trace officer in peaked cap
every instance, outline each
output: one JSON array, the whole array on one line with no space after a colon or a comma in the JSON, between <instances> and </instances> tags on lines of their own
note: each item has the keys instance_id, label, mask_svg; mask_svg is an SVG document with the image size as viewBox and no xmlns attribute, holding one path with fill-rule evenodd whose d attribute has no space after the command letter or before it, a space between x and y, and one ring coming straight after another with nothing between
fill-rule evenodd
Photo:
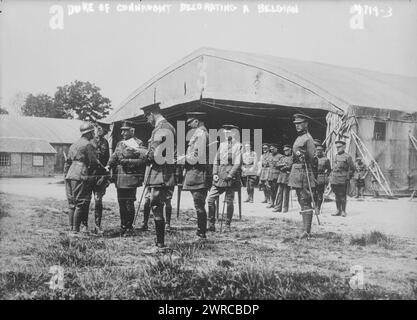
<instances>
[{"instance_id":1,"label":"officer in peaked cap","mask_svg":"<svg viewBox=\"0 0 417 320\"><path fill-rule=\"evenodd\" d=\"M314 193L315 193L314 198L317 209L319 214L324 198L324 194L326 186L328 182L328 178L331 170L330 160L326 156L324 152L324 148L320 140L316 139L315 141L316 145L315 168L315 176L317 184Z\"/></svg>"},{"instance_id":2,"label":"officer in peaked cap","mask_svg":"<svg viewBox=\"0 0 417 320\"><path fill-rule=\"evenodd\" d=\"M163 211L165 205L171 201L176 182L175 179L175 163L174 165L176 129L161 115L160 103L155 103L151 105L143 107L142 109L149 124L151 124L154 128L151 135L147 153L147 162L150 166L149 173L148 185L151 189L150 197L151 201L150 205L154 216L156 237L156 252L160 249L165 250L165 222L167 222L167 227L170 228L168 218L168 214L170 220L170 212L166 211L167 221L165 221ZM158 147L166 141L174 144L165 143L165 148Z\"/></svg>"},{"instance_id":3,"label":"officer in peaked cap","mask_svg":"<svg viewBox=\"0 0 417 320\"><path fill-rule=\"evenodd\" d=\"M227 124L222 126L225 136L225 141L221 142L217 153L214 159L213 168L213 184L210 190L208 198L209 220L210 220L209 231L215 231L215 217L216 207L215 203L217 198L224 192L226 193L227 215L226 220L226 230L230 232L230 229L234 208L233 204L235 191L241 187L241 170L242 160L241 145L235 138L236 131L238 127L234 125Z\"/></svg>"},{"instance_id":4,"label":"officer in peaked cap","mask_svg":"<svg viewBox=\"0 0 417 320\"><path fill-rule=\"evenodd\" d=\"M341 216L345 217L347 215L346 213L347 195L349 183L354 174L355 169L353 161L351 156L345 152L345 148L346 142L339 140L335 142L336 148L337 153L333 161L332 170L329 181L336 198L336 203L337 211L333 216Z\"/></svg>"},{"instance_id":5,"label":"officer in peaked cap","mask_svg":"<svg viewBox=\"0 0 417 320\"><path fill-rule=\"evenodd\" d=\"M134 128L132 122L124 121L121 127L123 140L118 142L115 149L108 162L108 166L113 172L116 178L115 182L120 213L121 224L120 229L120 234L125 237L134 235L133 225L135 212L135 208L134 204L136 197L137 188L142 185L146 160L145 156L146 150L142 141L134 136Z\"/></svg>"},{"instance_id":6,"label":"officer in peaked cap","mask_svg":"<svg viewBox=\"0 0 417 320\"><path fill-rule=\"evenodd\" d=\"M311 118L303 114L294 114L294 122L298 136L293 145L293 163L290 174L288 185L296 190L297 196L301 209L300 215L301 213L303 220L303 232L300 238L304 238L309 236L311 229L312 218L314 211L312 207L312 191L315 186L313 172L315 149L315 145L313 139L308 131L308 122Z\"/></svg>"},{"instance_id":7,"label":"officer in peaked cap","mask_svg":"<svg viewBox=\"0 0 417 320\"><path fill-rule=\"evenodd\" d=\"M197 236L202 239L206 239L207 221L207 213L205 209L205 205L207 194L212 182L211 170L209 162L209 153L208 151L209 135L204 123L207 114L203 112L187 112L187 124L194 132L188 144L185 159L184 179L183 184L183 190L187 190L191 192L194 201L194 205L197 216Z\"/></svg>"},{"instance_id":8,"label":"officer in peaked cap","mask_svg":"<svg viewBox=\"0 0 417 320\"><path fill-rule=\"evenodd\" d=\"M278 152L279 145L276 143L271 143L269 149L270 147L269 169L268 179L268 184L270 192L270 196L269 203L266 208L272 208L275 206L275 202L276 198L278 185L277 186L277 181L279 174L279 168L277 167L278 163L283 156L282 154Z\"/></svg>"},{"instance_id":9,"label":"officer in peaked cap","mask_svg":"<svg viewBox=\"0 0 417 320\"><path fill-rule=\"evenodd\" d=\"M105 168L109 159L109 144L105 136L107 129L105 125L96 121L95 136L92 142L95 148L97 158L100 164L96 169L94 174L95 180L93 184L93 188L95 213L95 233L102 234L103 232L101 225L103 206L102 200L108 186L109 186L110 182L109 176L107 171Z\"/></svg>"},{"instance_id":10,"label":"officer in peaked cap","mask_svg":"<svg viewBox=\"0 0 417 320\"><path fill-rule=\"evenodd\" d=\"M78 233L82 224L81 232L88 233L88 226L87 226L89 207L91 199L93 173L98 165L94 147L91 142L94 137L94 125L88 122L83 122L80 127L80 131L81 135L80 139L71 145L64 166L64 170L66 193L69 205L69 218L70 230L74 233Z\"/></svg>"},{"instance_id":11,"label":"officer in peaked cap","mask_svg":"<svg viewBox=\"0 0 417 320\"><path fill-rule=\"evenodd\" d=\"M270 198L270 190L267 181L269 173L269 159L271 155L269 147L269 143L263 143L262 148L262 154L260 158L258 166L259 186L259 190L263 190L264 194L264 201L261 203L268 203L268 202Z\"/></svg>"},{"instance_id":12,"label":"officer in peaked cap","mask_svg":"<svg viewBox=\"0 0 417 320\"><path fill-rule=\"evenodd\" d=\"M257 154L252 148L251 143L248 141L244 143L244 148L242 156L242 171L243 183L245 183L247 190L248 198L243 202L247 202L254 203L254 191L257 178L258 166L258 159Z\"/></svg>"},{"instance_id":13,"label":"officer in peaked cap","mask_svg":"<svg viewBox=\"0 0 417 320\"><path fill-rule=\"evenodd\" d=\"M288 186L289 174L291 170L293 161L292 151L292 147L289 145L284 145L283 150L285 155L278 161L277 167L279 170L279 174L277 180L278 187L277 190L277 202L274 208L273 212L281 212L285 213L288 212L289 204L289 197L291 188Z\"/></svg>"}]
</instances>

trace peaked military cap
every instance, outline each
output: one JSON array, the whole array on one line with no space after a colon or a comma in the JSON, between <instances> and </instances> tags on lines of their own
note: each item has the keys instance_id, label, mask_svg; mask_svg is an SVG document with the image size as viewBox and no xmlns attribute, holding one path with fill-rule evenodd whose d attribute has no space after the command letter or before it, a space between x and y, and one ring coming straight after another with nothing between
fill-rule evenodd
<instances>
[{"instance_id":1,"label":"peaked military cap","mask_svg":"<svg viewBox=\"0 0 417 320\"><path fill-rule=\"evenodd\" d=\"M293 115L294 119L293 123L300 123L305 122L313 119L308 116L304 114L295 114Z\"/></svg>"},{"instance_id":2,"label":"peaked military cap","mask_svg":"<svg viewBox=\"0 0 417 320\"><path fill-rule=\"evenodd\" d=\"M150 113L153 112L160 112L161 108L160 110L160 103L155 103L141 108L143 111L145 115Z\"/></svg>"},{"instance_id":3,"label":"peaked military cap","mask_svg":"<svg viewBox=\"0 0 417 320\"><path fill-rule=\"evenodd\" d=\"M133 128L134 128L134 126L132 122L128 121L124 121L120 129L123 130L127 130Z\"/></svg>"},{"instance_id":4,"label":"peaked military cap","mask_svg":"<svg viewBox=\"0 0 417 320\"><path fill-rule=\"evenodd\" d=\"M83 122L80 127L80 131L81 135L83 135L87 133L95 130L95 128L93 124L89 122Z\"/></svg>"},{"instance_id":5,"label":"peaked military cap","mask_svg":"<svg viewBox=\"0 0 417 320\"><path fill-rule=\"evenodd\" d=\"M265 142L262 144L262 147L269 147L269 143Z\"/></svg>"},{"instance_id":6,"label":"peaked military cap","mask_svg":"<svg viewBox=\"0 0 417 320\"><path fill-rule=\"evenodd\" d=\"M234 129L238 130L240 129L236 126L231 124L224 124L226 125L222 125L222 128L225 130L232 130Z\"/></svg>"},{"instance_id":7,"label":"peaked military cap","mask_svg":"<svg viewBox=\"0 0 417 320\"><path fill-rule=\"evenodd\" d=\"M346 142L341 140L337 140L336 142L335 140L335 144L339 144L346 145Z\"/></svg>"},{"instance_id":8,"label":"peaked military cap","mask_svg":"<svg viewBox=\"0 0 417 320\"><path fill-rule=\"evenodd\" d=\"M286 149L292 149L292 146L291 146L287 144L283 146L284 151Z\"/></svg>"},{"instance_id":9,"label":"peaked military cap","mask_svg":"<svg viewBox=\"0 0 417 320\"><path fill-rule=\"evenodd\" d=\"M187 119L187 124L191 122L196 119L200 121L204 120L206 118L207 114L204 112L188 112L186 113Z\"/></svg>"},{"instance_id":10,"label":"peaked military cap","mask_svg":"<svg viewBox=\"0 0 417 320\"><path fill-rule=\"evenodd\" d=\"M325 147L321 144L317 144L316 146L316 150L318 148L325 149Z\"/></svg>"},{"instance_id":11,"label":"peaked military cap","mask_svg":"<svg viewBox=\"0 0 417 320\"><path fill-rule=\"evenodd\" d=\"M274 147L278 149L279 147L280 146L276 143L271 143L270 142L269 147Z\"/></svg>"}]
</instances>

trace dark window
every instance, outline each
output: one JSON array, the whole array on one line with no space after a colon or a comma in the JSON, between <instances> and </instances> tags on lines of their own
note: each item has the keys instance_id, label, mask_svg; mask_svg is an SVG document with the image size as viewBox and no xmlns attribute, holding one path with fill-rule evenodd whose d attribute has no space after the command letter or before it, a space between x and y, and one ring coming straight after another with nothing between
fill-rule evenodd
<instances>
[{"instance_id":1,"label":"dark window","mask_svg":"<svg viewBox=\"0 0 417 320\"><path fill-rule=\"evenodd\" d=\"M375 122L374 129L374 140L385 140L386 138L386 123L384 122Z\"/></svg>"},{"instance_id":2,"label":"dark window","mask_svg":"<svg viewBox=\"0 0 417 320\"><path fill-rule=\"evenodd\" d=\"M6 153L0 153L0 166L10 166L11 164L11 158L10 154Z\"/></svg>"},{"instance_id":3,"label":"dark window","mask_svg":"<svg viewBox=\"0 0 417 320\"><path fill-rule=\"evenodd\" d=\"M33 155L33 166L38 167L43 167L44 165L44 156L42 155Z\"/></svg>"}]
</instances>

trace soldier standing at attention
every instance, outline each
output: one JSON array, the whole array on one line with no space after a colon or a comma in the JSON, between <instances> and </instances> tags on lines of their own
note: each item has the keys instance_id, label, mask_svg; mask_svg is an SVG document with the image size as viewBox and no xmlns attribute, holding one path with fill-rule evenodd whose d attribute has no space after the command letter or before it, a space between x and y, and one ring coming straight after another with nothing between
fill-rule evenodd
<instances>
[{"instance_id":1,"label":"soldier standing at attention","mask_svg":"<svg viewBox=\"0 0 417 320\"><path fill-rule=\"evenodd\" d=\"M106 132L103 126L97 123L96 125L95 136L92 142L95 148L96 152L96 156L100 164L99 165L96 170L95 175L96 180L93 186L93 191L95 203L95 232L98 234L104 234L101 226L103 206L102 200L107 188L109 184L108 173L105 168L109 159L109 144L105 137Z\"/></svg>"},{"instance_id":2,"label":"soldier standing at attention","mask_svg":"<svg viewBox=\"0 0 417 320\"><path fill-rule=\"evenodd\" d=\"M262 155L261 155L258 167L259 185L259 190L263 190L265 199L262 203L268 203L268 202L270 198L270 192L269 187L267 181L269 173L269 160L270 156L269 145L268 143L264 143L262 146Z\"/></svg>"},{"instance_id":3,"label":"soldier standing at attention","mask_svg":"<svg viewBox=\"0 0 417 320\"><path fill-rule=\"evenodd\" d=\"M270 146L269 169L268 180L268 184L270 192L270 196L269 203L267 207L268 208L273 208L275 205L275 201L277 193L277 181L279 174L279 168L277 167L278 163L283 156L283 155L278 152L278 145L275 143L271 143Z\"/></svg>"},{"instance_id":4,"label":"soldier standing at attention","mask_svg":"<svg viewBox=\"0 0 417 320\"><path fill-rule=\"evenodd\" d=\"M66 189L66 193L69 205L69 219L70 229L73 234L80 232L80 224L88 220L89 205L91 200L92 188L94 178L93 173L98 165L94 147L91 142L94 137L94 127L91 123L85 122L80 126L81 138L71 145L66 160L64 168L65 181ZM88 227L84 224L81 231L88 234Z\"/></svg>"},{"instance_id":5,"label":"soldier standing at attention","mask_svg":"<svg viewBox=\"0 0 417 320\"><path fill-rule=\"evenodd\" d=\"M208 146L209 137L208 132L204 124L206 114L202 112L187 112L187 124L194 132L189 142L185 160L185 170L183 185L183 190L187 190L191 192L193 199L197 215L197 236L202 239L206 239L207 221L207 213L205 209L205 203L207 196L208 189L210 188L212 179L209 161Z\"/></svg>"},{"instance_id":6,"label":"soldier standing at attention","mask_svg":"<svg viewBox=\"0 0 417 320\"><path fill-rule=\"evenodd\" d=\"M135 206L137 187L142 185L146 161L145 156L146 150L143 146L142 141L134 136L134 128L131 122L125 121L121 128L123 140L118 142L115 149L108 162L108 166L116 176L115 182L120 213L121 225L120 235L124 237L134 235L133 224L135 213Z\"/></svg>"},{"instance_id":7,"label":"soldier standing at attention","mask_svg":"<svg viewBox=\"0 0 417 320\"><path fill-rule=\"evenodd\" d=\"M273 212L281 212L283 207L283 213L288 212L289 204L289 198L291 189L288 185L288 180L289 176L292 166L293 161L292 150L290 145L284 145L284 156L278 161L277 167L280 169L277 181L278 187L277 194L278 192L277 204L274 208Z\"/></svg>"},{"instance_id":8,"label":"soldier standing at attention","mask_svg":"<svg viewBox=\"0 0 417 320\"><path fill-rule=\"evenodd\" d=\"M175 141L176 131L174 127L162 116L159 103L156 103L142 108L147 120L154 128L152 132L148 148L147 156L148 162L151 166L148 186L151 188L150 195L151 202L150 203L154 218L156 237L156 249L162 249L166 248L165 243L165 230L164 205L171 200L175 186Z\"/></svg>"},{"instance_id":9,"label":"soldier standing at attention","mask_svg":"<svg viewBox=\"0 0 417 320\"><path fill-rule=\"evenodd\" d=\"M346 217L346 210L347 196L348 186L349 182L353 175L355 169L353 161L350 155L345 152L345 147L346 143L340 140L335 142L336 146L337 152L336 156L335 156L330 177L330 182L333 193L334 192L336 200L337 213L333 214L333 216L341 216Z\"/></svg>"},{"instance_id":10,"label":"soldier standing at attention","mask_svg":"<svg viewBox=\"0 0 417 320\"><path fill-rule=\"evenodd\" d=\"M289 178L289 182L288 185L296 190L297 197L301 208L301 213L303 220L303 232L300 238L304 238L309 236L311 229L312 218L314 211L312 207L312 195L310 191L315 187L314 178L312 170L314 164L315 148L313 139L308 131L308 119L312 118L302 114L294 114L294 122L298 136L293 145L293 163Z\"/></svg>"},{"instance_id":11,"label":"soldier standing at attention","mask_svg":"<svg viewBox=\"0 0 417 320\"><path fill-rule=\"evenodd\" d=\"M241 144L235 139L235 135L238 128L233 125L224 125L222 126L226 141L221 142L217 153L214 160L213 169L213 185L210 190L208 198L209 220L210 220L209 231L215 231L215 214L216 210L215 201L221 194L225 192L227 210L226 227L226 231L230 231L230 228L233 215L234 207L233 203L234 199L234 194L241 186L241 167L242 163Z\"/></svg>"},{"instance_id":12,"label":"soldier standing at attention","mask_svg":"<svg viewBox=\"0 0 417 320\"><path fill-rule=\"evenodd\" d=\"M367 167L363 162L362 158L357 158L355 162L355 172L353 178L355 180L356 192L356 197L357 199L361 197L363 199L364 197L365 181L368 171Z\"/></svg>"},{"instance_id":13,"label":"soldier standing at attention","mask_svg":"<svg viewBox=\"0 0 417 320\"><path fill-rule=\"evenodd\" d=\"M254 203L254 189L257 176L257 162L258 162L256 153L251 149L251 144L248 142L243 145L245 149L242 158L243 162L242 169L243 183L245 183L247 190L248 198L243 202L247 202Z\"/></svg>"},{"instance_id":14,"label":"soldier standing at attention","mask_svg":"<svg viewBox=\"0 0 417 320\"><path fill-rule=\"evenodd\" d=\"M315 202L317 207L318 213L320 213L321 207L324 199L324 195L325 189L329 179L329 175L331 170L330 160L325 156L324 151L324 146L319 142L316 146L316 162L317 160L316 169L316 181L317 183L315 193Z\"/></svg>"}]
</instances>

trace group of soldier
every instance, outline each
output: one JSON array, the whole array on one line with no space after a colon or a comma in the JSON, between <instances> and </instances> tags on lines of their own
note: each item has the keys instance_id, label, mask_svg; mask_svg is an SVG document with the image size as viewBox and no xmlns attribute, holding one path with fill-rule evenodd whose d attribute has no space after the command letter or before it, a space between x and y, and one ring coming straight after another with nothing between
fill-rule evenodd
<instances>
[{"instance_id":1,"label":"group of soldier","mask_svg":"<svg viewBox=\"0 0 417 320\"><path fill-rule=\"evenodd\" d=\"M95 201L95 233L102 233L101 220L103 207L102 199L109 184L114 181L116 188L121 220L120 235L125 236L134 235L135 206L137 187L144 186L141 198L145 196L142 230L147 230L151 210L153 214L156 237L156 249L165 248L165 231L171 228L170 224L172 211L171 201L175 185L181 185L182 190L191 192L197 217L197 237L205 240L207 231L216 232L216 217L219 196L224 193L223 213L226 205L225 230L230 232L234 209L234 194L244 185L247 189L248 197L245 202L254 202L254 187L259 180L259 187L265 194L264 203L275 212L287 212L291 188L296 191L303 221L303 231L300 238L309 237L313 214L319 214L326 185L330 183L332 189L335 194L337 211L335 215L346 216L346 201L348 182L353 176L355 169L352 159L345 151L345 141L336 141L337 154L332 167L320 141L314 140L308 131L308 124L312 119L303 114L294 114L294 122L297 133L297 137L292 146L287 144L283 146L283 155L279 151L279 145L272 143L264 143L262 147L263 153L258 157L249 142L240 143L236 137L239 128L233 125L222 125L223 139L211 164L209 160L209 135L205 123L207 115L202 112L187 112L187 125L193 132L184 156L174 155L174 161L161 162L162 155L167 152L165 144L170 138L176 136L175 128L164 118L157 103L142 108L147 121L154 127L146 148L140 139L136 138L133 124L127 121L121 126L122 140L118 142L111 157L108 143L104 137L105 131L102 126L84 122L80 128L81 138L70 147L65 166L65 180L69 209L69 222L72 235L88 231L88 215L90 202L93 194ZM208 212L204 209L207 201Z\"/></svg>"}]
</instances>

